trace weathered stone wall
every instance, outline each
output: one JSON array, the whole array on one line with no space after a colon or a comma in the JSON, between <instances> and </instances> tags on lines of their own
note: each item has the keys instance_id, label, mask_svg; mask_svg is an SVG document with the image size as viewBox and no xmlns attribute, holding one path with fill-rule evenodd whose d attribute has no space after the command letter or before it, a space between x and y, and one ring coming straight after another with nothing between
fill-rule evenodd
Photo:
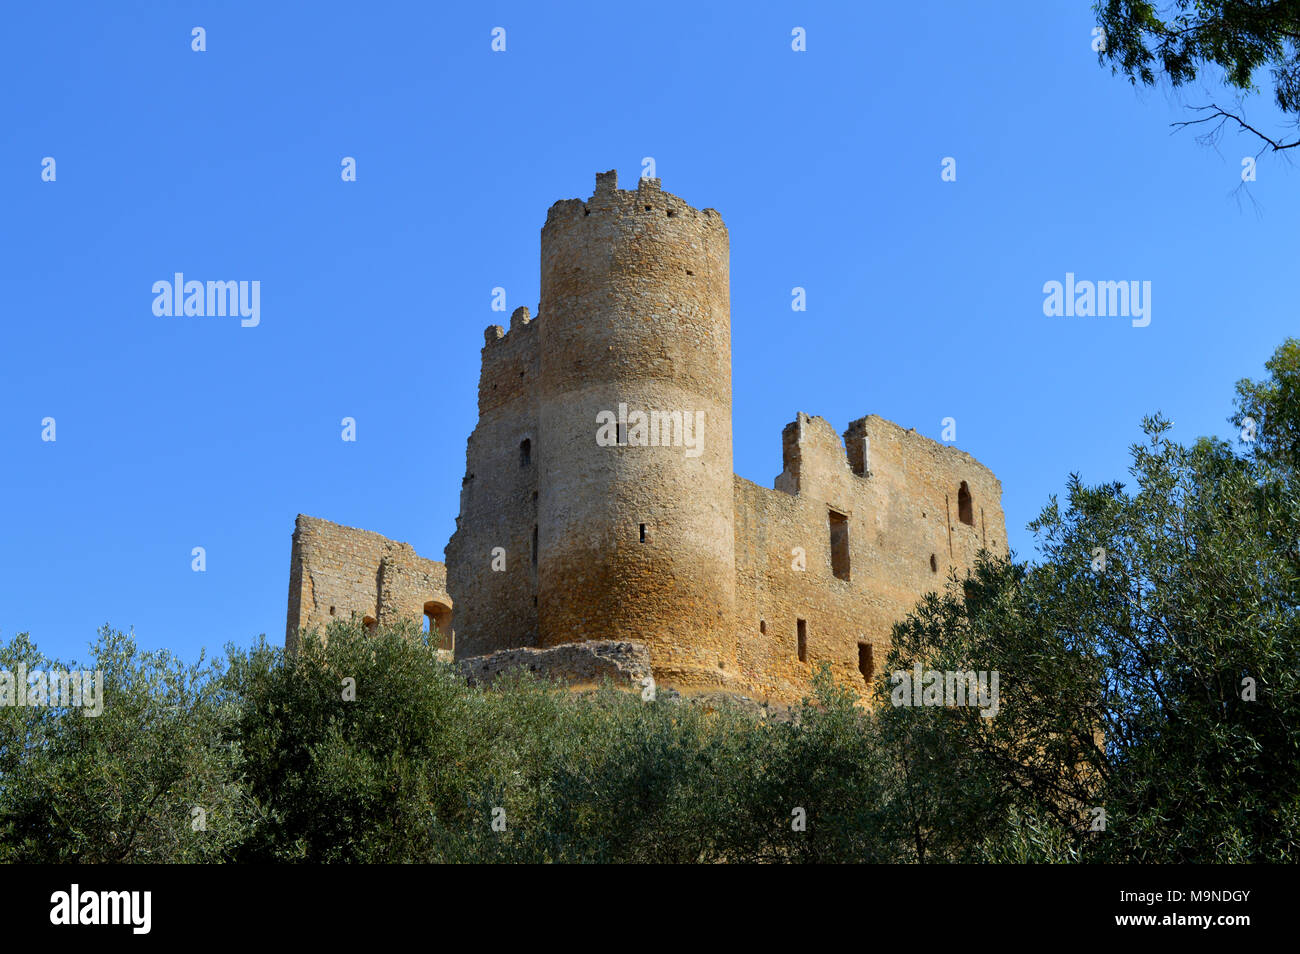
<instances>
[{"instance_id":1,"label":"weathered stone wall","mask_svg":"<svg viewBox=\"0 0 1300 954\"><path fill-rule=\"evenodd\" d=\"M481 655L506 648L536 645L538 628L536 553L533 540L538 521L538 456L541 450L538 425L539 358L538 320L530 319L528 308L519 308L512 314L510 332L491 325L485 334L479 389L479 420L468 441L466 474L463 480L457 527L446 549L450 589L458 595L455 619L459 656Z\"/></svg>"},{"instance_id":2,"label":"weathered stone wall","mask_svg":"<svg viewBox=\"0 0 1300 954\"><path fill-rule=\"evenodd\" d=\"M540 550L539 587L541 645L596 638L637 639L649 644L658 671L682 685L727 683L735 671L731 403L728 234L715 210L698 210L660 189L659 179L640 179L635 190L617 190L613 171L599 176L591 199L558 201L549 211L541 237ZM653 412L704 418L697 455L673 427L668 446L636 446L651 437L631 416ZM600 446L596 440L599 414L617 414L622 404L628 411L625 446Z\"/></svg>"},{"instance_id":3,"label":"weathered stone wall","mask_svg":"<svg viewBox=\"0 0 1300 954\"><path fill-rule=\"evenodd\" d=\"M523 670L549 679L563 681L573 687L586 687L608 679L620 686L643 686L652 673L649 649L641 642L592 640L580 643L569 643L545 649L521 648L458 660L458 668L471 685L489 685L502 674L517 670Z\"/></svg>"},{"instance_id":4,"label":"weathered stone wall","mask_svg":"<svg viewBox=\"0 0 1300 954\"><path fill-rule=\"evenodd\" d=\"M290 583L285 646L295 650L300 629L323 631L332 617L346 619L353 616L387 626L400 619L421 620L428 609L442 637L442 647L452 649L452 600L448 597L444 564L418 556L409 544L397 542L373 532L351 528L299 514L292 537Z\"/></svg>"},{"instance_id":5,"label":"weathered stone wall","mask_svg":"<svg viewBox=\"0 0 1300 954\"><path fill-rule=\"evenodd\" d=\"M990 550L1006 551L1000 484L991 472L969 455L871 415L850 424L844 444L826 420L801 414L783 431L784 470L770 490L738 477L735 481L737 606L741 678L758 697L791 698L806 690L809 677L823 661L830 664L839 682L860 689L866 686L860 663L879 668L885 661L893 623L905 616L926 592L942 589L950 572L965 573L985 539ZM837 577L832 556L831 511L845 518L847 564ZM971 495L974 527L957 520L956 499L963 480ZM798 621L804 620L805 654L799 660ZM869 659L860 658L860 643L870 647Z\"/></svg>"}]
</instances>

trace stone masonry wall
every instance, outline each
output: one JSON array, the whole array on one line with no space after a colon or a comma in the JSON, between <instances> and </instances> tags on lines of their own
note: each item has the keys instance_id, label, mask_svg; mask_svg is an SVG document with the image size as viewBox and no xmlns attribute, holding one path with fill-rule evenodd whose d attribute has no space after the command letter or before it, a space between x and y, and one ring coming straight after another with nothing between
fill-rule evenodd
<instances>
[{"instance_id":1,"label":"stone masonry wall","mask_svg":"<svg viewBox=\"0 0 1300 954\"><path fill-rule=\"evenodd\" d=\"M489 685L502 674L517 670L534 673L545 678L564 681L574 688L591 686L607 679L620 686L644 686L651 673L650 653L644 644L638 642L593 640L579 643L570 643L546 649L521 648L458 660L458 668L471 685Z\"/></svg>"},{"instance_id":2,"label":"stone masonry wall","mask_svg":"<svg viewBox=\"0 0 1300 954\"><path fill-rule=\"evenodd\" d=\"M354 616L388 626L399 619L422 620L427 606L442 637L442 648L452 649L451 600L447 593L446 570L442 563L419 557L409 544L397 542L373 532L351 528L299 514L292 539L289 601L285 644L291 651L297 647L299 629L324 630L331 618L347 619Z\"/></svg>"},{"instance_id":3,"label":"stone masonry wall","mask_svg":"<svg viewBox=\"0 0 1300 954\"><path fill-rule=\"evenodd\" d=\"M467 443L467 472L463 480L457 527L446 549L450 589L458 595L455 619L459 656L474 656L512 647L536 645L538 628L536 552L534 542L538 508L537 500L540 444L538 422L539 355L538 321L531 319L527 308L519 308L513 313L508 334L498 325L486 329L479 388L479 420Z\"/></svg>"},{"instance_id":4,"label":"stone masonry wall","mask_svg":"<svg viewBox=\"0 0 1300 954\"><path fill-rule=\"evenodd\" d=\"M951 571L963 575L986 540L989 550L1006 552L1000 482L971 456L871 415L852 423L846 433L848 449L826 420L801 414L783 433L785 467L772 490L736 477L736 554L738 631L741 679L757 697L794 698L807 689L810 674L823 662L829 662L839 682L859 690L866 688L860 662L869 668L884 664L893 623L905 616L925 593L941 589ZM847 565L837 577L832 557L831 511L845 518ZM971 493L974 527L959 522L955 502L963 480ZM804 620L805 658L799 659L799 620ZM860 656L859 644L871 647L869 657Z\"/></svg>"}]
</instances>

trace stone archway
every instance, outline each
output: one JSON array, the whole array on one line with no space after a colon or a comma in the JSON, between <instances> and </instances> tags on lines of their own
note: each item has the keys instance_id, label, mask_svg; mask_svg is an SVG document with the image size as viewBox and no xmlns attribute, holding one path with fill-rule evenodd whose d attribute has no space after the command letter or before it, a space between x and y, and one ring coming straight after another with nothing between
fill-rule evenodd
<instances>
[{"instance_id":1,"label":"stone archway","mask_svg":"<svg viewBox=\"0 0 1300 954\"><path fill-rule=\"evenodd\" d=\"M452 611L450 607L438 600L430 600L425 602L423 609L426 631L432 634L437 633L440 638L437 642L437 648L450 651L454 649L454 637L452 629Z\"/></svg>"}]
</instances>

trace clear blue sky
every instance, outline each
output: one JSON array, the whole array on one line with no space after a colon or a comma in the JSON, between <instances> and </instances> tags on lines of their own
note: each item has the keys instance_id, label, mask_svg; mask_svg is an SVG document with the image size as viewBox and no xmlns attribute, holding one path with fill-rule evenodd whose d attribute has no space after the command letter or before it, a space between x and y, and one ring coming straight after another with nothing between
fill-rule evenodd
<instances>
[{"instance_id":1,"label":"clear blue sky","mask_svg":"<svg viewBox=\"0 0 1300 954\"><path fill-rule=\"evenodd\" d=\"M384 533L440 559L456 515L466 439L474 424L479 352L495 285L507 289L509 308L538 303L539 230L552 201L591 195L595 172L615 167L629 185L652 155L666 191L720 211L731 232L735 470L767 486L781 467L780 429L802 410L836 425L873 412L938 439L944 416L957 418L957 441L1000 475L1013 547L1035 556L1025 525L1074 470L1091 482L1123 478L1141 415L1159 409L1177 422L1177 435L1226 434L1233 382L1256 375L1280 340L1297 331L1295 223L1300 219L1300 171L1265 157L1248 200L1233 195L1253 140L1229 135L1217 152L1168 127L1201 92L1136 91L1095 63L1089 0L979 4L488 4L460 13L443 4L91 3L10 4L0 36L0 232L3 236L0 410L0 639L28 629L46 653L78 657L104 621L187 656L264 634L282 641L293 517L302 512ZM190 278L261 281L261 324L155 317L151 285L180 270ZM1044 317L1042 285L1069 272L1086 279L1152 281L1152 321ZM1252 100L1251 118L1275 121L1265 95ZM341 157L356 157L358 182L340 181ZM807 288L808 312L791 312L791 287ZM191 27L206 28L207 52L191 52ZM358 441L340 440L342 417L357 419ZM807 29L807 53L790 50L793 27ZM192 547L206 547L207 572L191 571ZM506 28L506 53L489 49L494 26ZM957 182L940 181L945 156L957 159ZM43 157L56 158L57 181L41 182ZM57 441L42 442L42 418L55 417Z\"/></svg>"}]
</instances>

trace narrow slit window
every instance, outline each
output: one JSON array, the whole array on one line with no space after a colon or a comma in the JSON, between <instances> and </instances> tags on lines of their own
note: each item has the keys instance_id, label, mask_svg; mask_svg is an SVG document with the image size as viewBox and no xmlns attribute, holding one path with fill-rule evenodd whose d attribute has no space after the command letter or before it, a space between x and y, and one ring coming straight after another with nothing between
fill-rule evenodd
<instances>
[{"instance_id":1,"label":"narrow slit window","mask_svg":"<svg viewBox=\"0 0 1300 954\"><path fill-rule=\"evenodd\" d=\"M645 544L646 540L646 524L643 523L639 525L639 534L640 542Z\"/></svg>"},{"instance_id":2,"label":"narrow slit window","mask_svg":"<svg viewBox=\"0 0 1300 954\"><path fill-rule=\"evenodd\" d=\"M850 561L848 520L846 516L831 510L829 514L829 529L832 571L835 577L846 581L850 579Z\"/></svg>"},{"instance_id":3,"label":"narrow slit window","mask_svg":"<svg viewBox=\"0 0 1300 954\"><path fill-rule=\"evenodd\" d=\"M805 619L797 619L797 655L800 662L807 662L807 625Z\"/></svg>"},{"instance_id":4,"label":"narrow slit window","mask_svg":"<svg viewBox=\"0 0 1300 954\"><path fill-rule=\"evenodd\" d=\"M870 684L874 675L874 670L873 647L868 643L858 643L858 668L866 683Z\"/></svg>"},{"instance_id":5,"label":"narrow slit window","mask_svg":"<svg viewBox=\"0 0 1300 954\"><path fill-rule=\"evenodd\" d=\"M520 467L528 467L531 462L531 443L530 439L524 439L520 445Z\"/></svg>"},{"instance_id":6,"label":"narrow slit window","mask_svg":"<svg viewBox=\"0 0 1300 954\"><path fill-rule=\"evenodd\" d=\"M539 539L538 534L538 525L535 524L532 530L531 547L531 561L534 568L538 563L538 543Z\"/></svg>"}]
</instances>

